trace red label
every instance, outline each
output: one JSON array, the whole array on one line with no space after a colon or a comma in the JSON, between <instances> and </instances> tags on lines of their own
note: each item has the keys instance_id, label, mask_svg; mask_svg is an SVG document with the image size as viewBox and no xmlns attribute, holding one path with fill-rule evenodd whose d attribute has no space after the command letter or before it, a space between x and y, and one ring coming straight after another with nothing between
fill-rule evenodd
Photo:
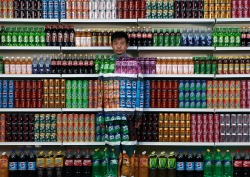
<instances>
[{"instance_id":1,"label":"red label","mask_svg":"<svg viewBox=\"0 0 250 177\"><path fill-rule=\"evenodd\" d=\"M91 166L92 164L91 160L90 159L88 160L83 160L83 166Z\"/></svg>"},{"instance_id":2,"label":"red label","mask_svg":"<svg viewBox=\"0 0 250 177\"><path fill-rule=\"evenodd\" d=\"M74 166L78 166L78 167L83 165L82 160L80 159L78 160L74 160Z\"/></svg>"},{"instance_id":3,"label":"red label","mask_svg":"<svg viewBox=\"0 0 250 177\"><path fill-rule=\"evenodd\" d=\"M62 63L63 66L67 66L67 61L65 60L63 60Z\"/></svg>"},{"instance_id":4,"label":"red label","mask_svg":"<svg viewBox=\"0 0 250 177\"><path fill-rule=\"evenodd\" d=\"M150 33L147 34L148 38L152 38L152 34Z\"/></svg>"},{"instance_id":5,"label":"red label","mask_svg":"<svg viewBox=\"0 0 250 177\"><path fill-rule=\"evenodd\" d=\"M243 167L246 168L250 168L250 160L246 161L243 161Z\"/></svg>"},{"instance_id":6,"label":"red label","mask_svg":"<svg viewBox=\"0 0 250 177\"><path fill-rule=\"evenodd\" d=\"M236 167L243 167L243 161L241 160L234 160L234 162L233 166Z\"/></svg>"},{"instance_id":7,"label":"red label","mask_svg":"<svg viewBox=\"0 0 250 177\"><path fill-rule=\"evenodd\" d=\"M69 159L71 160L65 160L64 165L65 166L73 166L74 164L73 159Z\"/></svg>"}]
</instances>

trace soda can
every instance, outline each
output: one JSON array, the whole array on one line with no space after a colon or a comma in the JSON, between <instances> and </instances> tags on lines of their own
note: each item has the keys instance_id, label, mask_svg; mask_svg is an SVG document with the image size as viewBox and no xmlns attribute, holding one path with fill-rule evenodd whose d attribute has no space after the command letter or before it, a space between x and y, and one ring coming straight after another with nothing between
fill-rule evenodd
<instances>
[{"instance_id":1,"label":"soda can","mask_svg":"<svg viewBox=\"0 0 250 177\"><path fill-rule=\"evenodd\" d=\"M184 108L190 108L190 101L189 100L185 100L184 103Z\"/></svg>"},{"instance_id":2,"label":"soda can","mask_svg":"<svg viewBox=\"0 0 250 177\"><path fill-rule=\"evenodd\" d=\"M201 100L201 92L200 91L196 91L195 96L195 100L197 101Z\"/></svg>"},{"instance_id":3,"label":"soda can","mask_svg":"<svg viewBox=\"0 0 250 177\"><path fill-rule=\"evenodd\" d=\"M212 89L214 90L218 90L218 81L217 80L213 80L212 83ZM208 86L208 88L209 88L209 87Z\"/></svg>"},{"instance_id":4,"label":"soda can","mask_svg":"<svg viewBox=\"0 0 250 177\"><path fill-rule=\"evenodd\" d=\"M185 89L185 87L184 80L180 80L179 83L178 90L180 91L184 91Z\"/></svg>"},{"instance_id":5,"label":"soda can","mask_svg":"<svg viewBox=\"0 0 250 177\"><path fill-rule=\"evenodd\" d=\"M197 91L201 91L202 87L201 82L200 80L196 80L195 87L196 92Z\"/></svg>"},{"instance_id":6,"label":"soda can","mask_svg":"<svg viewBox=\"0 0 250 177\"><path fill-rule=\"evenodd\" d=\"M196 108L201 108L202 104L202 102L198 100L196 100Z\"/></svg>"},{"instance_id":7,"label":"soda can","mask_svg":"<svg viewBox=\"0 0 250 177\"><path fill-rule=\"evenodd\" d=\"M190 89L190 84L189 80L185 80L184 83L184 89L185 91L189 91Z\"/></svg>"},{"instance_id":8,"label":"soda can","mask_svg":"<svg viewBox=\"0 0 250 177\"><path fill-rule=\"evenodd\" d=\"M230 91L229 90L225 90L223 91L224 99L230 99Z\"/></svg>"},{"instance_id":9,"label":"soda can","mask_svg":"<svg viewBox=\"0 0 250 177\"><path fill-rule=\"evenodd\" d=\"M201 80L201 89L202 91L206 91L207 89L207 85L206 80Z\"/></svg>"},{"instance_id":10,"label":"soda can","mask_svg":"<svg viewBox=\"0 0 250 177\"><path fill-rule=\"evenodd\" d=\"M179 105L178 103L179 107L180 108L185 108L184 100L179 100Z\"/></svg>"}]
</instances>

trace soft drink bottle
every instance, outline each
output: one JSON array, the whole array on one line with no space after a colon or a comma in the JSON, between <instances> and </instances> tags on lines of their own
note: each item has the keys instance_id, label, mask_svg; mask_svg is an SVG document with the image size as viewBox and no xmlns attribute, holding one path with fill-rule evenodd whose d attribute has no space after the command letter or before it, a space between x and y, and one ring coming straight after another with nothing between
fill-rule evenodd
<instances>
[{"instance_id":1,"label":"soft drink bottle","mask_svg":"<svg viewBox=\"0 0 250 177\"><path fill-rule=\"evenodd\" d=\"M105 148L102 156L101 163L101 167L102 175L103 177L108 176L108 172L109 162L109 153L107 149L108 148Z\"/></svg>"},{"instance_id":2,"label":"soft drink bottle","mask_svg":"<svg viewBox=\"0 0 250 177\"><path fill-rule=\"evenodd\" d=\"M27 177L27 156L25 152L24 153L24 149L22 149L19 155L18 165L19 177Z\"/></svg>"},{"instance_id":3,"label":"soft drink bottle","mask_svg":"<svg viewBox=\"0 0 250 177\"><path fill-rule=\"evenodd\" d=\"M200 38L200 33L198 28L197 27L194 31L194 46L200 46L201 43Z\"/></svg>"},{"instance_id":4,"label":"soft drink bottle","mask_svg":"<svg viewBox=\"0 0 250 177\"><path fill-rule=\"evenodd\" d=\"M99 149L95 149L95 150L92 160L93 165L92 166L92 175L96 177L100 177L102 176L101 171L101 158L102 160L101 155Z\"/></svg>"},{"instance_id":5,"label":"soft drink bottle","mask_svg":"<svg viewBox=\"0 0 250 177\"><path fill-rule=\"evenodd\" d=\"M236 150L236 153L233 159L233 177L242 177L243 175L243 170L242 172L243 168L242 170L243 164L243 159L241 155L240 150Z\"/></svg>"},{"instance_id":6,"label":"soft drink bottle","mask_svg":"<svg viewBox=\"0 0 250 177\"><path fill-rule=\"evenodd\" d=\"M185 176L185 155L184 155L182 150L179 150L179 152L176 158L176 169L177 167L176 171L177 169L176 173L176 177L181 177Z\"/></svg>"},{"instance_id":7,"label":"soft drink bottle","mask_svg":"<svg viewBox=\"0 0 250 177\"><path fill-rule=\"evenodd\" d=\"M245 154L243 157L243 177L249 177L250 175L250 157L249 150L247 150L246 149Z\"/></svg>"},{"instance_id":8,"label":"soft drink bottle","mask_svg":"<svg viewBox=\"0 0 250 177\"><path fill-rule=\"evenodd\" d=\"M188 46L188 41L187 37L188 33L187 35L187 30L185 27L182 31L181 40L181 46Z\"/></svg>"},{"instance_id":9,"label":"soft drink bottle","mask_svg":"<svg viewBox=\"0 0 250 177\"><path fill-rule=\"evenodd\" d=\"M226 150L226 153L223 160L224 175L224 177L232 177L232 157L229 151L230 150Z\"/></svg>"},{"instance_id":10,"label":"soft drink bottle","mask_svg":"<svg viewBox=\"0 0 250 177\"><path fill-rule=\"evenodd\" d=\"M3 177L9 177L8 165L9 161L8 156L7 157L6 152L3 152L1 156L0 157L0 176Z\"/></svg>"},{"instance_id":11,"label":"soft drink bottle","mask_svg":"<svg viewBox=\"0 0 250 177\"><path fill-rule=\"evenodd\" d=\"M61 153L61 151L58 151L56 156L55 157L55 170L56 172L55 177L63 177L63 167L64 157Z\"/></svg>"},{"instance_id":12,"label":"soft drink bottle","mask_svg":"<svg viewBox=\"0 0 250 177\"><path fill-rule=\"evenodd\" d=\"M198 150L198 152L196 156L195 157L195 177L203 177L204 175L204 167L203 162L204 164L204 159L202 154L200 150Z\"/></svg>"},{"instance_id":13,"label":"soft drink bottle","mask_svg":"<svg viewBox=\"0 0 250 177\"><path fill-rule=\"evenodd\" d=\"M213 175L213 167L214 169L213 157L210 151L210 149L207 149L207 151L204 157L204 177L212 177Z\"/></svg>"},{"instance_id":14,"label":"soft drink bottle","mask_svg":"<svg viewBox=\"0 0 250 177\"><path fill-rule=\"evenodd\" d=\"M87 149L85 154L83 158L83 176L87 177L91 177L92 175L92 157L89 149Z\"/></svg>"},{"instance_id":15,"label":"soft drink bottle","mask_svg":"<svg viewBox=\"0 0 250 177\"><path fill-rule=\"evenodd\" d=\"M167 175L167 170L168 164L167 157L165 153L165 151L161 152L161 153L158 158L158 175L161 177L166 177Z\"/></svg>"},{"instance_id":16,"label":"soft drink bottle","mask_svg":"<svg viewBox=\"0 0 250 177\"><path fill-rule=\"evenodd\" d=\"M194 46L194 35L193 30L194 29L190 28L188 30L187 40L188 42L188 46Z\"/></svg>"},{"instance_id":17,"label":"soft drink bottle","mask_svg":"<svg viewBox=\"0 0 250 177\"><path fill-rule=\"evenodd\" d=\"M40 74L44 74L45 72L45 62L42 55L41 54L40 59L38 65L38 73Z\"/></svg>"},{"instance_id":18,"label":"soft drink bottle","mask_svg":"<svg viewBox=\"0 0 250 177\"><path fill-rule=\"evenodd\" d=\"M156 177L157 175L157 171L158 159L156 153L155 155L155 151L153 151L149 156L149 161L148 159L149 165L148 163L149 169L149 177Z\"/></svg>"},{"instance_id":19,"label":"soft drink bottle","mask_svg":"<svg viewBox=\"0 0 250 177\"><path fill-rule=\"evenodd\" d=\"M192 150L189 150L187 155L186 158L186 176L189 177L194 177L194 156L192 152Z\"/></svg>"},{"instance_id":20,"label":"soft drink bottle","mask_svg":"<svg viewBox=\"0 0 250 177\"><path fill-rule=\"evenodd\" d=\"M51 63L50 58L47 54L45 62L45 68L44 66L45 72L43 73L47 74L50 74L51 72Z\"/></svg>"},{"instance_id":21,"label":"soft drink bottle","mask_svg":"<svg viewBox=\"0 0 250 177\"><path fill-rule=\"evenodd\" d=\"M176 177L176 158L174 152L170 152L170 154L168 158L168 175L166 176L171 177Z\"/></svg>"},{"instance_id":22,"label":"soft drink bottle","mask_svg":"<svg viewBox=\"0 0 250 177\"><path fill-rule=\"evenodd\" d=\"M64 163L64 171L65 177L72 177L74 172L74 155L72 154L72 150L70 149L68 149L65 156Z\"/></svg>"},{"instance_id":23,"label":"soft drink bottle","mask_svg":"<svg viewBox=\"0 0 250 177\"><path fill-rule=\"evenodd\" d=\"M131 167L130 176L138 177L139 176L138 172L139 173L138 169L139 163L139 157L137 156L135 150L134 152L131 158L130 157ZM118 171L119 173L119 169L118 167Z\"/></svg>"},{"instance_id":24,"label":"soft drink bottle","mask_svg":"<svg viewBox=\"0 0 250 177\"><path fill-rule=\"evenodd\" d=\"M38 66L39 60L38 62L37 57L38 56L34 55L32 65L32 73L35 74L39 74Z\"/></svg>"},{"instance_id":25,"label":"soft drink bottle","mask_svg":"<svg viewBox=\"0 0 250 177\"><path fill-rule=\"evenodd\" d=\"M10 156L9 157L9 177L17 177L18 175L18 170L17 172L18 166L18 155L16 154L14 148L11 152Z\"/></svg>"},{"instance_id":26,"label":"soft drink bottle","mask_svg":"<svg viewBox=\"0 0 250 177\"><path fill-rule=\"evenodd\" d=\"M45 175L46 171L46 161L45 156L43 151L41 151L38 155L36 161L37 173L37 177L45 177L46 173Z\"/></svg>"},{"instance_id":27,"label":"soft drink bottle","mask_svg":"<svg viewBox=\"0 0 250 177\"><path fill-rule=\"evenodd\" d=\"M200 46L207 46L206 41L206 30L203 28L201 28L200 33Z\"/></svg>"},{"instance_id":28,"label":"soft drink bottle","mask_svg":"<svg viewBox=\"0 0 250 177\"><path fill-rule=\"evenodd\" d=\"M36 176L36 156L33 149L31 149L29 154L28 155L28 177L32 177Z\"/></svg>"},{"instance_id":29,"label":"soft drink bottle","mask_svg":"<svg viewBox=\"0 0 250 177\"><path fill-rule=\"evenodd\" d=\"M212 29L210 28L208 28L206 34L206 46L212 46L213 40L212 33Z\"/></svg>"},{"instance_id":30,"label":"soft drink bottle","mask_svg":"<svg viewBox=\"0 0 250 177\"><path fill-rule=\"evenodd\" d=\"M46 177L54 177L55 175L55 158L52 151L51 150L48 154L48 156L46 158Z\"/></svg>"},{"instance_id":31,"label":"soft drink bottle","mask_svg":"<svg viewBox=\"0 0 250 177\"><path fill-rule=\"evenodd\" d=\"M112 151L110 155L109 162L109 175L112 177L117 177L118 175L118 159L116 155L115 154L114 149L112 149Z\"/></svg>"},{"instance_id":32,"label":"soft drink bottle","mask_svg":"<svg viewBox=\"0 0 250 177\"><path fill-rule=\"evenodd\" d=\"M223 158L219 149L217 149L217 151L214 157L214 175L218 177L222 177L223 175Z\"/></svg>"},{"instance_id":33,"label":"soft drink bottle","mask_svg":"<svg viewBox=\"0 0 250 177\"><path fill-rule=\"evenodd\" d=\"M74 159L74 175L75 177L79 177L83 176L83 166L82 168L83 164L83 158L82 154L80 150L80 147L79 149L78 147L77 152Z\"/></svg>"},{"instance_id":34,"label":"soft drink bottle","mask_svg":"<svg viewBox=\"0 0 250 177\"><path fill-rule=\"evenodd\" d=\"M148 174L148 156L146 155L146 151L145 151L143 152L142 153L142 154L139 158L139 176L146 177L150 176ZM124 170L123 172L125 172Z\"/></svg>"}]
</instances>

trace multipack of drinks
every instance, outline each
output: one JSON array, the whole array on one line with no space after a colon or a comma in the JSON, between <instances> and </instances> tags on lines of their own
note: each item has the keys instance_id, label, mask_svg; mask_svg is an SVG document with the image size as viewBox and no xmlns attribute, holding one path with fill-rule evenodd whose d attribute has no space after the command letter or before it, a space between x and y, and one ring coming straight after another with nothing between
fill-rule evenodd
<instances>
[{"instance_id":1,"label":"multipack of drinks","mask_svg":"<svg viewBox=\"0 0 250 177\"><path fill-rule=\"evenodd\" d=\"M14 92L15 94L14 80L0 80L0 108L14 108L15 103L14 102L15 97Z\"/></svg>"},{"instance_id":2,"label":"multipack of drinks","mask_svg":"<svg viewBox=\"0 0 250 177\"><path fill-rule=\"evenodd\" d=\"M250 1L248 0L243 0L239 1L235 0L231 0L231 17L234 18L249 18L250 16Z\"/></svg>"},{"instance_id":3,"label":"multipack of drinks","mask_svg":"<svg viewBox=\"0 0 250 177\"><path fill-rule=\"evenodd\" d=\"M116 14L116 18L119 19L133 19L142 18L146 18L146 0L116 0L116 10L117 8Z\"/></svg>"},{"instance_id":4,"label":"multipack of drinks","mask_svg":"<svg viewBox=\"0 0 250 177\"><path fill-rule=\"evenodd\" d=\"M232 16L232 9L231 0L224 0L216 1L204 0L204 18L231 18Z\"/></svg>"}]
</instances>

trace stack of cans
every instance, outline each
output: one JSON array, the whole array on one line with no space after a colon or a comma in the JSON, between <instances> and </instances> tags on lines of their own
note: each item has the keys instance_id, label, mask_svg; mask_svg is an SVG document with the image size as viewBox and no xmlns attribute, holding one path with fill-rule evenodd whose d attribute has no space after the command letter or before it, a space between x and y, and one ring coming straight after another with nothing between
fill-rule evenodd
<instances>
[{"instance_id":1,"label":"stack of cans","mask_svg":"<svg viewBox=\"0 0 250 177\"><path fill-rule=\"evenodd\" d=\"M14 12L13 6L14 8L13 1L15 0L1 0L0 3L0 18L13 18L13 10Z\"/></svg>"},{"instance_id":2,"label":"stack of cans","mask_svg":"<svg viewBox=\"0 0 250 177\"><path fill-rule=\"evenodd\" d=\"M5 142L5 127L6 129L5 118L6 120L5 114L0 114L0 142Z\"/></svg>"},{"instance_id":3,"label":"stack of cans","mask_svg":"<svg viewBox=\"0 0 250 177\"><path fill-rule=\"evenodd\" d=\"M116 4L117 10L117 15L116 15L118 19L130 19L145 18L146 16L146 0L117 0L117 6Z\"/></svg>"},{"instance_id":4,"label":"stack of cans","mask_svg":"<svg viewBox=\"0 0 250 177\"><path fill-rule=\"evenodd\" d=\"M13 108L14 106L14 81L12 80L0 80L0 108Z\"/></svg>"},{"instance_id":5,"label":"stack of cans","mask_svg":"<svg viewBox=\"0 0 250 177\"><path fill-rule=\"evenodd\" d=\"M194 0L196 1L190 0L175 0L174 4L175 18L203 18L204 15L203 0Z\"/></svg>"},{"instance_id":6,"label":"stack of cans","mask_svg":"<svg viewBox=\"0 0 250 177\"><path fill-rule=\"evenodd\" d=\"M219 115L220 119L220 142L250 142L249 130L250 116L249 114L221 114Z\"/></svg>"},{"instance_id":7,"label":"stack of cans","mask_svg":"<svg viewBox=\"0 0 250 177\"><path fill-rule=\"evenodd\" d=\"M12 4L13 5L12 8L14 7L14 18L41 18L42 10L42 0L35 0L37 1L29 0L14 0L14 5ZM46 13L47 15L47 11L46 9Z\"/></svg>"},{"instance_id":8,"label":"stack of cans","mask_svg":"<svg viewBox=\"0 0 250 177\"><path fill-rule=\"evenodd\" d=\"M231 18L231 0L204 0L204 18Z\"/></svg>"},{"instance_id":9,"label":"stack of cans","mask_svg":"<svg viewBox=\"0 0 250 177\"><path fill-rule=\"evenodd\" d=\"M191 117L191 142L219 142L219 136L220 130L219 117L218 115L210 114L192 114Z\"/></svg>"},{"instance_id":10,"label":"stack of cans","mask_svg":"<svg viewBox=\"0 0 250 177\"><path fill-rule=\"evenodd\" d=\"M240 100L241 104L240 108L250 108L250 80L241 80L240 96ZM237 97L239 96L237 95L236 95Z\"/></svg>"},{"instance_id":11,"label":"stack of cans","mask_svg":"<svg viewBox=\"0 0 250 177\"><path fill-rule=\"evenodd\" d=\"M250 16L250 1L248 0L231 0L231 14L232 18L249 18Z\"/></svg>"},{"instance_id":12,"label":"stack of cans","mask_svg":"<svg viewBox=\"0 0 250 177\"><path fill-rule=\"evenodd\" d=\"M120 92L119 87L120 89L120 84L118 83L122 82L118 80L120 79L106 78L105 78L103 82L103 92L104 104L104 108L119 108L119 96ZM125 99L125 90L123 93ZM124 104L125 106L125 101Z\"/></svg>"},{"instance_id":13,"label":"stack of cans","mask_svg":"<svg viewBox=\"0 0 250 177\"><path fill-rule=\"evenodd\" d=\"M105 124L105 115L101 113L98 113L96 116L96 141L99 142L104 142L105 140L105 131L106 133Z\"/></svg>"},{"instance_id":14,"label":"stack of cans","mask_svg":"<svg viewBox=\"0 0 250 177\"><path fill-rule=\"evenodd\" d=\"M169 1L163 0L147 0L146 3L146 18L151 19L151 18L155 19L159 19L174 18L174 0L167 0Z\"/></svg>"},{"instance_id":15,"label":"stack of cans","mask_svg":"<svg viewBox=\"0 0 250 177\"><path fill-rule=\"evenodd\" d=\"M59 0L42 0L42 18L49 19L58 19L60 14L60 9L61 5L59 4ZM61 3L64 8L64 3ZM25 0L28 1L30 0ZM40 11L40 8L39 9Z\"/></svg>"},{"instance_id":16,"label":"stack of cans","mask_svg":"<svg viewBox=\"0 0 250 177\"><path fill-rule=\"evenodd\" d=\"M63 142L63 128L67 128L67 121L66 117L64 120L62 114L57 114L56 117L57 122L56 125L56 132L57 142Z\"/></svg>"}]
</instances>

